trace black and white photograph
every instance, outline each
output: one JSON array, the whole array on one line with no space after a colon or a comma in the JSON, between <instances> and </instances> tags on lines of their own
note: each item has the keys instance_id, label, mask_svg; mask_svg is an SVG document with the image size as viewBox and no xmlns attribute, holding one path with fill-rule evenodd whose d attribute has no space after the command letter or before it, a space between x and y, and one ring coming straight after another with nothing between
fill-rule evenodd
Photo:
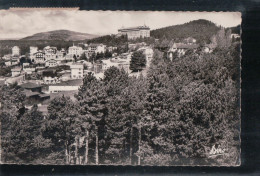
<instances>
[{"instance_id":1,"label":"black and white photograph","mask_svg":"<svg viewBox=\"0 0 260 176\"><path fill-rule=\"evenodd\" d=\"M18 9L0 10L0 164L64 165L94 165L167 166L241 166L241 161L241 85L241 24L242 20L240 12L139 11L93 11L69 9L26 9Z\"/></svg>"}]
</instances>

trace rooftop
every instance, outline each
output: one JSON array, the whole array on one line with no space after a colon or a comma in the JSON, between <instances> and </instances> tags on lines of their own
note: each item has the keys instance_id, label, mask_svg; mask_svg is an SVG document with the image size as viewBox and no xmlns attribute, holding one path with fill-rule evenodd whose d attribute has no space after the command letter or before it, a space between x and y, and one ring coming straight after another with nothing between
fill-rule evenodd
<instances>
[{"instance_id":1,"label":"rooftop","mask_svg":"<svg viewBox=\"0 0 260 176\"><path fill-rule=\"evenodd\" d=\"M30 97L33 96L41 94L38 92L25 91L22 92L25 93L26 97Z\"/></svg>"},{"instance_id":2,"label":"rooftop","mask_svg":"<svg viewBox=\"0 0 260 176\"><path fill-rule=\"evenodd\" d=\"M147 26L146 25L142 26L130 27L125 28L125 27L120 28L122 29L118 29L118 31L131 30L137 30L146 29L150 30L151 29Z\"/></svg>"},{"instance_id":3,"label":"rooftop","mask_svg":"<svg viewBox=\"0 0 260 176\"><path fill-rule=\"evenodd\" d=\"M83 84L83 80L81 79L77 79L73 80L65 81L60 83L49 85L52 86L79 86Z\"/></svg>"},{"instance_id":4,"label":"rooftop","mask_svg":"<svg viewBox=\"0 0 260 176\"><path fill-rule=\"evenodd\" d=\"M43 86L33 83L29 82L27 83L21 84L20 87L27 89L38 88Z\"/></svg>"}]
</instances>

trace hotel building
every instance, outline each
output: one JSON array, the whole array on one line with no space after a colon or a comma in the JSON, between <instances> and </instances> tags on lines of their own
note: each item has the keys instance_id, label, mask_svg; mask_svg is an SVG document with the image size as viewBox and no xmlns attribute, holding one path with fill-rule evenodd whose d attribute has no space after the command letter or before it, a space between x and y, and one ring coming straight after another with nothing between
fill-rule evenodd
<instances>
[{"instance_id":1,"label":"hotel building","mask_svg":"<svg viewBox=\"0 0 260 176\"><path fill-rule=\"evenodd\" d=\"M119 36L123 35L127 35L128 37L128 39L133 39L143 37L143 38L146 37L150 37L150 28L148 26L144 25L144 26L133 27L127 28L122 28L118 30L118 34Z\"/></svg>"}]
</instances>

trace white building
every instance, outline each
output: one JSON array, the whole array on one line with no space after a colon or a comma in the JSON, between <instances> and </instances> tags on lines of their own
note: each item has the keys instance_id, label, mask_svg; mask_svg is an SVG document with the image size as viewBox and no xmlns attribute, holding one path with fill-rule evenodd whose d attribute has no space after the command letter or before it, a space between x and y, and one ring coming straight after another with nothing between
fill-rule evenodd
<instances>
[{"instance_id":1,"label":"white building","mask_svg":"<svg viewBox=\"0 0 260 176\"><path fill-rule=\"evenodd\" d=\"M105 53L106 45L100 44L91 44L88 46L88 50L91 54L96 53Z\"/></svg>"},{"instance_id":2,"label":"white building","mask_svg":"<svg viewBox=\"0 0 260 176\"><path fill-rule=\"evenodd\" d=\"M83 52L83 51L82 47L76 46L72 45L74 46L69 47L68 50L68 54L71 55L75 55L76 57L80 57Z\"/></svg>"},{"instance_id":3,"label":"white building","mask_svg":"<svg viewBox=\"0 0 260 176\"><path fill-rule=\"evenodd\" d=\"M48 60L56 59L56 54L52 53L45 53L45 58L46 62Z\"/></svg>"},{"instance_id":4,"label":"white building","mask_svg":"<svg viewBox=\"0 0 260 176\"><path fill-rule=\"evenodd\" d=\"M56 67L57 65L57 61L53 59L49 59L51 60L47 60L45 63L45 67Z\"/></svg>"},{"instance_id":5,"label":"white building","mask_svg":"<svg viewBox=\"0 0 260 176\"><path fill-rule=\"evenodd\" d=\"M71 66L70 64L71 74L71 78L74 79L78 79L83 78L83 70L84 72L83 67L84 69L83 64L72 64Z\"/></svg>"},{"instance_id":6,"label":"white building","mask_svg":"<svg viewBox=\"0 0 260 176\"><path fill-rule=\"evenodd\" d=\"M123 35L127 35L128 39L133 39L142 37L144 38L146 37L150 37L150 28L148 26L144 25L144 26L131 27L127 28L122 28L118 30L118 34L119 36Z\"/></svg>"},{"instance_id":7,"label":"white building","mask_svg":"<svg viewBox=\"0 0 260 176\"><path fill-rule=\"evenodd\" d=\"M12 55L15 56L15 55L18 56L20 55L20 48L18 46L14 46L12 49Z\"/></svg>"},{"instance_id":8,"label":"white building","mask_svg":"<svg viewBox=\"0 0 260 176\"><path fill-rule=\"evenodd\" d=\"M36 63L44 63L45 61L45 53L41 51L37 51L39 52L34 53L32 59L33 62Z\"/></svg>"},{"instance_id":9,"label":"white building","mask_svg":"<svg viewBox=\"0 0 260 176\"><path fill-rule=\"evenodd\" d=\"M45 54L47 53L51 53L55 54L57 51L57 47L46 46L45 48L44 46L43 52L44 50Z\"/></svg>"},{"instance_id":10,"label":"white building","mask_svg":"<svg viewBox=\"0 0 260 176\"><path fill-rule=\"evenodd\" d=\"M21 74L21 68L19 67L18 67L11 69L12 75L12 77L13 77L17 76Z\"/></svg>"},{"instance_id":11,"label":"white building","mask_svg":"<svg viewBox=\"0 0 260 176\"><path fill-rule=\"evenodd\" d=\"M23 63L23 71L27 74L33 74L31 73L35 72L36 68L35 70L35 67L32 66L31 67L29 63Z\"/></svg>"},{"instance_id":12,"label":"white building","mask_svg":"<svg viewBox=\"0 0 260 176\"><path fill-rule=\"evenodd\" d=\"M82 79L74 79L76 80L71 80L55 84L51 85L49 85L49 93L56 93L66 91L74 91L79 89L79 87L83 85L83 83Z\"/></svg>"}]
</instances>

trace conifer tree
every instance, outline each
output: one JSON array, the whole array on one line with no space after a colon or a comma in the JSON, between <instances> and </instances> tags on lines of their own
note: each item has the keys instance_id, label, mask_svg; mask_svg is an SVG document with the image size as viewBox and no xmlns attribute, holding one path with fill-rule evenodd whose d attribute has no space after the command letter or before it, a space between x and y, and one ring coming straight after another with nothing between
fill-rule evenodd
<instances>
[{"instance_id":1,"label":"conifer tree","mask_svg":"<svg viewBox=\"0 0 260 176\"><path fill-rule=\"evenodd\" d=\"M137 51L135 52L134 52L131 58L130 65L130 69L134 72L140 71L143 70L143 69L146 65L146 60L145 56L142 51Z\"/></svg>"}]
</instances>

